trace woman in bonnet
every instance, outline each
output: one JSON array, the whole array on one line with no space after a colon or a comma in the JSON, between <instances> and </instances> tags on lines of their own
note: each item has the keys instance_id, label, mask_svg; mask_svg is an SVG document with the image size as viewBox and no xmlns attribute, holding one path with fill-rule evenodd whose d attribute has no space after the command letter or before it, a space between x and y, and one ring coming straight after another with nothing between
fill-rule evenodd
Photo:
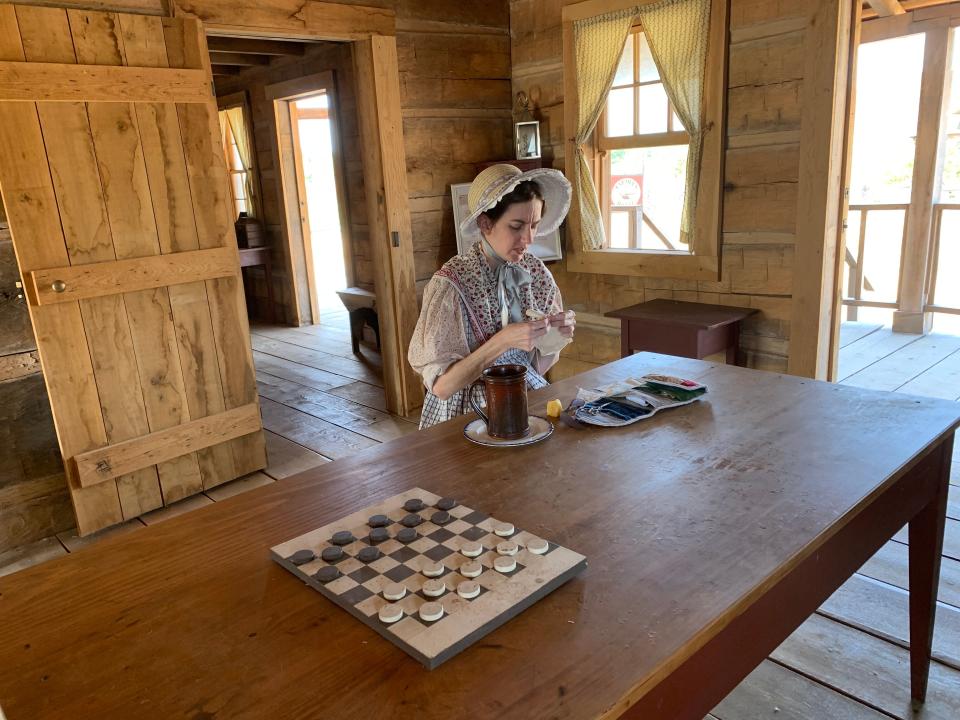
<instances>
[{"instance_id":1,"label":"woman in bonnet","mask_svg":"<svg viewBox=\"0 0 960 720\"><path fill-rule=\"evenodd\" d=\"M562 173L548 168L522 172L513 165L501 164L484 169L472 182L468 195L469 216L460 224L462 232L478 227L483 237L464 254L455 256L436 272L424 290L422 309L407 355L412 367L422 376L427 391L419 427L426 428L470 411L468 389L486 367L503 364L525 364L528 389L547 386L544 375L556 362L560 353L544 355L535 346L553 325L565 338L572 338L575 325L574 312L564 312L560 292L552 276L541 260L526 252L535 237L556 231L569 209L571 186Z\"/></svg>"}]
</instances>

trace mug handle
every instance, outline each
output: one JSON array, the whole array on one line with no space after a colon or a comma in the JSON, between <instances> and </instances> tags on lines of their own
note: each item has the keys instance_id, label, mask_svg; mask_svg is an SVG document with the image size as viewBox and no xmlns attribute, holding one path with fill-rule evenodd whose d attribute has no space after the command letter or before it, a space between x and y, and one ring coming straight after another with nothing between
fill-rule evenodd
<instances>
[{"instance_id":1,"label":"mug handle","mask_svg":"<svg viewBox=\"0 0 960 720\"><path fill-rule=\"evenodd\" d=\"M489 425L488 417L481 408L475 397L474 390L477 386L484 387L484 384L482 380L476 380L470 387L468 392L469 402L471 407L478 416L483 420L485 425Z\"/></svg>"}]
</instances>

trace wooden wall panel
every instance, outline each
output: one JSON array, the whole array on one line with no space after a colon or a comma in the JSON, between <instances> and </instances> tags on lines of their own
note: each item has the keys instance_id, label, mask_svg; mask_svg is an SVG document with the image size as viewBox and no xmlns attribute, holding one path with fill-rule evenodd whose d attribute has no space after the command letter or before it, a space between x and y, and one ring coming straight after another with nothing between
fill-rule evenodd
<instances>
[{"instance_id":1,"label":"wooden wall panel","mask_svg":"<svg viewBox=\"0 0 960 720\"><path fill-rule=\"evenodd\" d=\"M612 340L618 330L601 315L608 310L659 297L759 308L760 312L745 323L740 351L750 366L783 371L787 367L800 157L801 97L805 61L805 12L803 4L785 0L731 0L726 172L723 222L722 273L719 281L677 281L666 278L625 278L568 272L557 264L551 266L567 304L580 313L576 340L565 350L555 376L561 377L619 356L619 343ZM512 68L513 93L524 90L534 102L536 119L540 120L544 154L556 167L564 152L561 8L574 0L511 0Z\"/></svg>"}]
</instances>

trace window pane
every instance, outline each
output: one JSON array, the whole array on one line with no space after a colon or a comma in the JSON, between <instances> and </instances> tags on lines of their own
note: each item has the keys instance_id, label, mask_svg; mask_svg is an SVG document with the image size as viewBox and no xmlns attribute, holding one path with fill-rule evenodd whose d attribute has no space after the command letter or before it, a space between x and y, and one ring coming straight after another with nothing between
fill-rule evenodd
<instances>
[{"instance_id":1,"label":"window pane","mask_svg":"<svg viewBox=\"0 0 960 720\"><path fill-rule=\"evenodd\" d=\"M668 112L668 99L661 83L639 86L639 130L640 134L667 132Z\"/></svg>"},{"instance_id":2,"label":"window pane","mask_svg":"<svg viewBox=\"0 0 960 720\"><path fill-rule=\"evenodd\" d=\"M611 137L632 135L634 123L633 92L633 87L611 91L608 96L607 111L607 136Z\"/></svg>"},{"instance_id":3,"label":"window pane","mask_svg":"<svg viewBox=\"0 0 960 720\"><path fill-rule=\"evenodd\" d=\"M634 200L637 194L629 191L634 185L639 186L639 210L643 215L637 246L642 249L660 250L671 249L686 251L688 247L680 242L680 225L683 202L688 147L684 145L616 150L611 152L611 178L610 199L621 207ZM624 211L611 209L611 229L616 214Z\"/></svg>"},{"instance_id":4,"label":"window pane","mask_svg":"<svg viewBox=\"0 0 960 720\"><path fill-rule=\"evenodd\" d=\"M938 305L954 308L960 308L960 284L955 281L954 276L960 265L960 210L944 210L940 226L939 245L937 261L937 274L933 302Z\"/></svg>"},{"instance_id":5,"label":"window pane","mask_svg":"<svg viewBox=\"0 0 960 720\"><path fill-rule=\"evenodd\" d=\"M900 261L905 211L899 210L872 210L867 213L863 265L863 277L862 298L866 300L886 302L897 302L898 293Z\"/></svg>"},{"instance_id":6,"label":"window pane","mask_svg":"<svg viewBox=\"0 0 960 720\"><path fill-rule=\"evenodd\" d=\"M231 161L232 165L231 169L241 171L245 169L236 144L232 142L231 147Z\"/></svg>"},{"instance_id":7,"label":"window pane","mask_svg":"<svg viewBox=\"0 0 960 720\"><path fill-rule=\"evenodd\" d=\"M660 76L650 50L645 34L640 33L639 36L640 41L639 78L639 82L647 82L659 80Z\"/></svg>"},{"instance_id":8,"label":"window pane","mask_svg":"<svg viewBox=\"0 0 960 720\"><path fill-rule=\"evenodd\" d=\"M246 195L245 190L245 173L235 173L231 174L234 197L237 202L244 200Z\"/></svg>"},{"instance_id":9,"label":"window pane","mask_svg":"<svg viewBox=\"0 0 960 720\"><path fill-rule=\"evenodd\" d=\"M960 202L960 134L947 134L944 149L944 158L942 172L942 180L940 196L940 202L947 203L955 203Z\"/></svg>"},{"instance_id":10,"label":"window pane","mask_svg":"<svg viewBox=\"0 0 960 720\"><path fill-rule=\"evenodd\" d=\"M686 128L679 116L674 111L672 114L672 130L677 131L685 131Z\"/></svg>"},{"instance_id":11,"label":"window pane","mask_svg":"<svg viewBox=\"0 0 960 720\"><path fill-rule=\"evenodd\" d=\"M924 35L919 33L904 37L861 44L859 49L856 83L856 107L851 174L850 202L857 204L878 203L908 203L910 198L914 160L920 85L924 51Z\"/></svg>"},{"instance_id":12,"label":"window pane","mask_svg":"<svg viewBox=\"0 0 960 720\"><path fill-rule=\"evenodd\" d=\"M629 248L630 226L630 217L631 213L628 211L615 211L611 213L611 229L610 248Z\"/></svg>"},{"instance_id":13,"label":"window pane","mask_svg":"<svg viewBox=\"0 0 960 720\"><path fill-rule=\"evenodd\" d=\"M625 46L618 65L613 83L614 86L628 85L634 83L633 74L633 69L634 63L633 59L634 33L627 36Z\"/></svg>"}]
</instances>

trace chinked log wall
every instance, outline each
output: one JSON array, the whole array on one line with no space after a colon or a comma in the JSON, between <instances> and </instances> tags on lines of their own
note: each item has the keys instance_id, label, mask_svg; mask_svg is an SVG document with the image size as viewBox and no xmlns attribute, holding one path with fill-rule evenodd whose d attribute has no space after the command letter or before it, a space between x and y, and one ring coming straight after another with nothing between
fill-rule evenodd
<instances>
[{"instance_id":1,"label":"chinked log wall","mask_svg":"<svg viewBox=\"0 0 960 720\"><path fill-rule=\"evenodd\" d=\"M776 371L786 371L792 301L794 246L800 154L800 107L804 68L805 4L780 0L731 0L727 136L721 282L689 281L564 272L558 264L552 268L567 304L580 312L576 341L566 349L554 375L564 377L619 357L619 325L601 317L607 310L661 297L756 308L762 311L745 321L740 345L749 366ZM523 90L534 100L545 151L555 167L563 167L564 151L561 12L566 0L511 0L511 21L514 93Z\"/></svg>"},{"instance_id":2,"label":"chinked log wall","mask_svg":"<svg viewBox=\"0 0 960 720\"><path fill-rule=\"evenodd\" d=\"M398 61L416 278L419 290L456 249L449 185L472 180L478 163L512 157L511 47L508 2L468 3L452 0L381 2L365 0L354 3L391 9L396 12ZM324 44L308 51L305 56L243 71L239 76L217 79L218 96L246 89L250 98L261 179L265 219L274 249L275 268L286 268L281 224L282 208L272 103L264 95L264 86L332 69L336 75L341 108L340 119L355 280L362 287L373 290L373 258L369 236L349 45ZM278 293L289 306L291 284L284 269L278 272Z\"/></svg>"}]
</instances>

